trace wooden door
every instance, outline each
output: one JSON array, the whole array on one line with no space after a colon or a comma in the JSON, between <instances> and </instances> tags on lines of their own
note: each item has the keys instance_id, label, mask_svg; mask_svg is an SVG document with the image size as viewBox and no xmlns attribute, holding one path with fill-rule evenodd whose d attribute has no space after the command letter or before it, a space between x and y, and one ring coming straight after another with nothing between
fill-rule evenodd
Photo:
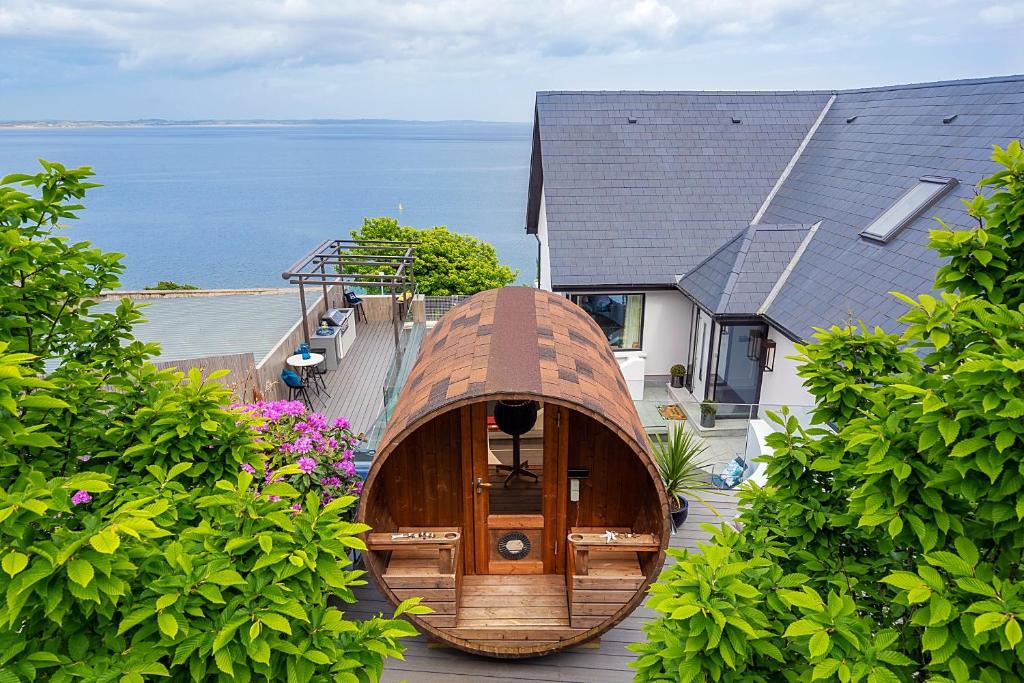
<instances>
[{"instance_id":1,"label":"wooden door","mask_svg":"<svg viewBox=\"0 0 1024 683\"><path fill-rule=\"evenodd\" d=\"M508 476L512 445L512 438L487 425L487 404L481 403L464 410L463 430L469 430L467 461L467 520L471 512L473 530L467 529L464 537L473 550L465 552L467 574L530 574L559 573L564 567L564 549L558 539L565 539L565 504L559 492L565 490L566 461L563 445L568 430L561 429L563 409L553 405L543 408L536 427L520 439L521 460L535 476Z\"/></svg>"}]
</instances>

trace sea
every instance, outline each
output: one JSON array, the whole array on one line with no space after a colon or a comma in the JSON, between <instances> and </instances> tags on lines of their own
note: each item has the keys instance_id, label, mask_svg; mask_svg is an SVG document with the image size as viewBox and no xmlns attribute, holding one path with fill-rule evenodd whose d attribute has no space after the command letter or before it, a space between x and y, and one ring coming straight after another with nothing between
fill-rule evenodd
<instances>
[{"instance_id":1,"label":"sea","mask_svg":"<svg viewBox=\"0 0 1024 683\"><path fill-rule=\"evenodd\" d=\"M519 284L531 284L536 272L536 241L524 231L532 128L526 123L345 121L306 124L31 128L0 128L0 175L37 171L39 157L71 167L91 166L102 186L87 193L79 221L68 221L67 237L125 254L122 287L135 290L164 279L210 288L287 286L280 274L318 243L329 238L348 238L366 217L391 216L411 227L447 226L452 231L471 234L494 245L502 262L519 270Z\"/></svg>"}]
</instances>

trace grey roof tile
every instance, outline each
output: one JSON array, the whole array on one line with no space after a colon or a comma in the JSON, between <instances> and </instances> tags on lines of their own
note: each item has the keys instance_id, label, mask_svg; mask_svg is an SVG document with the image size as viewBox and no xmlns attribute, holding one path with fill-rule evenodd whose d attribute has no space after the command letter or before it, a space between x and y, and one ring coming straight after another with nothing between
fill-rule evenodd
<instances>
[{"instance_id":1,"label":"grey roof tile","mask_svg":"<svg viewBox=\"0 0 1024 683\"><path fill-rule=\"evenodd\" d=\"M784 225L758 224L749 226L689 272L678 284L679 289L693 298L704 308L715 314L724 315L755 315L791 260L810 229L808 225Z\"/></svg>"},{"instance_id":2,"label":"grey roof tile","mask_svg":"<svg viewBox=\"0 0 1024 683\"><path fill-rule=\"evenodd\" d=\"M670 285L736 233L747 226L827 101L829 93L553 93L538 93L537 112L553 283L557 286L607 284L611 273L618 272L616 284ZM641 245L634 253L624 247L628 244ZM731 123L734 115L743 121L738 124Z\"/></svg>"},{"instance_id":3,"label":"grey roof tile","mask_svg":"<svg viewBox=\"0 0 1024 683\"><path fill-rule=\"evenodd\" d=\"M778 92L538 92L537 121L546 206L553 286L670 285L682 274L687 291L710 310L718 309L727 288L733 305L749 308L770 275L766 269L726 287L749 223L831 95L828 91ZM960 201L971 196L978 180L994 171L990 147L1024 135L1024 76L1006 77L838 91L832 107L762 217L761 223L781 225L823 223L766 313L771 320L799 338L809 336L812 327L859 320L896 331L902 306L888 295L892 289L912 293L929 290L938 260L926 246L933 215L955 225L971 224ZM956 176L961 185L885 246L865 241L858 233L924 174ZM772 244L756 251L765 256L787 246ZM946 125L941 119L954 113L958 116Z\"/></svg>"}]
</instances>

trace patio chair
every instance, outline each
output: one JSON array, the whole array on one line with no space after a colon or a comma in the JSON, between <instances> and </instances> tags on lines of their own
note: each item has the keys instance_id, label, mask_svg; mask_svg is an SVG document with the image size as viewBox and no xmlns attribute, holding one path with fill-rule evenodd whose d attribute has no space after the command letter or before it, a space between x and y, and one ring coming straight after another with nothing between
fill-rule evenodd
<instances>
[{"instance_id":1,"label":"patio chair","mask_svg":"<svg viewBox=\"0 0 1024 683\"><path fill-rule=\"evenodd\" d=\"M307 408L312 409L312 404L307 385L298 374L287 368L281 370L281 379L288 388L289 392L288 400L291 401L300 398Z\"/></svg>"},{"instance_id":2,"label":"patio chair","mask_svg":"<svg viewBox=\"0 0 1024 683\"><path fill-rule=\"evenodd\" d=\"M347 291L344 296L347 306L354 309L357 322L361 316L363 323L367 321L366 315L363 308L363 300L353 292Z\"/></svg>"},{"instance_id":3,"label":"patio chair","mask_svg":"<svg viewBox=\"0 0 1024 683\"><path fill-rule=\"evenodd\" d=\"M741 456L737 457L723 465L718 472L713 472L711 476L712 483L716 488L724 490L730 490L739 486L742 482L746 480L753 471L754 467L746 462Z\"/></svg>"}]
</instances>

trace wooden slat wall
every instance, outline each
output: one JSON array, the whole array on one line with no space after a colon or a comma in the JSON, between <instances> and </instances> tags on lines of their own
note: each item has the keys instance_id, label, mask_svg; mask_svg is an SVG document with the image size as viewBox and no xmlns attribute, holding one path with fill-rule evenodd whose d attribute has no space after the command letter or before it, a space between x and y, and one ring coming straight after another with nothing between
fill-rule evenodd
<instances>
[{"instance_id":1,"label":"wooden slat wall","mask_svg":"<svg viewBox=\"0 0 1024 683\"><path fill-rule=\"evenodd\" d=\"M636 532L660 532L660 528L648 526L657 514L658 498L649 474L634 453L602 424L578 412L569 411L569 457L568 467L589 469L589 476L581 481L579 503L568 503L568 520L572 526L613 528L618 527L632 528Z\"/></svg>"},{"instance_id":2,"label":"wooden slat wall","mask_svg":"<svg viewBox=\"0 0 1024 683\"><path fill-rule=\"evenodd\" d=\"M462 472L462 460L459 411L455 410L439 415L408 436L387 460L378 480L383 492L380 500L388 506L392 519L398 526L423 527L463 527L464 486Z\"/></svg>"},{"instance_id":3,"label":"wooden slat wall","mask_svg":"<svg viewBox=\"0 0 1024 683\"><path fill-rule=\"evenodd\" d=\"M214 380L218 383L228 387L233 391L238 401L245 402L254 400L259 390L259 381L252 352L245 353L206 357L194 359L154 362L153 365L161 369L175 368L185 373L194 368L199 368L203 373L204 377L219 369L226 369L231 372L227 376Z\"/></svg>"}]
</instances>

